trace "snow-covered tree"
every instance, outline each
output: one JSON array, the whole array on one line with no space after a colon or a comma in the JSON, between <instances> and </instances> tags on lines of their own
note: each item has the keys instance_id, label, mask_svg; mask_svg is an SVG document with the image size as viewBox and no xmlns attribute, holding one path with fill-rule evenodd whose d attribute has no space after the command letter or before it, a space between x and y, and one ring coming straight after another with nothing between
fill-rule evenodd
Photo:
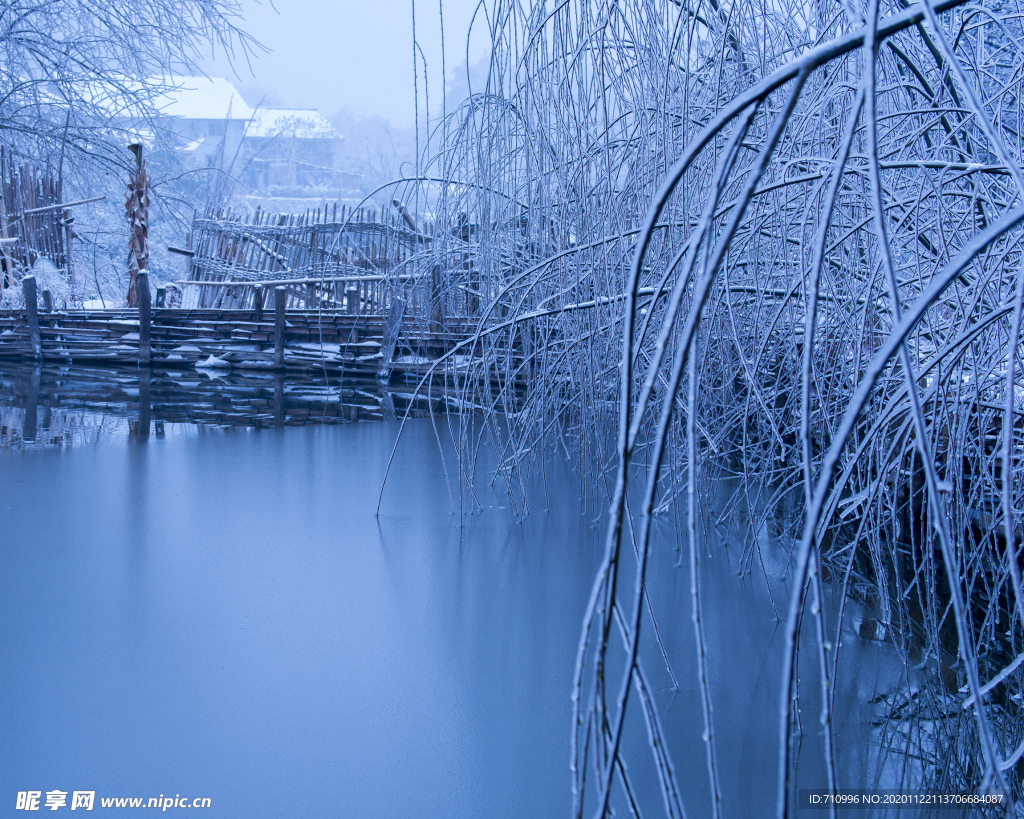
<instances>
[{"instance_id":1,"label":"snow-covered tree","mask_svg":"<svg viewBox=\"0 0 1024 819\"><path fill-rule=\"evenodd\" d=\"M193 69L197 60L208 51L220 48L236 58L247 58L259 45L239 28L240 8L233 0L155 0L109 3L92 0L5 0L0 6L0 141L31 154L38 161L125 166L133 160L123 151L126 122L146 121L152 102L166 87L152 80Z\"/></svg>"}]
</instances>

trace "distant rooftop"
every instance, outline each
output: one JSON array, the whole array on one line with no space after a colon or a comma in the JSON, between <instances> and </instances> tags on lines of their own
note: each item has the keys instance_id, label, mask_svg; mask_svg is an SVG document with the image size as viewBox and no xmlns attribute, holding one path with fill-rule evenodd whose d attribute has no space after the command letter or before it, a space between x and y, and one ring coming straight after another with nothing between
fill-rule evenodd
<instances>
[{"instance_id":1,"label":"distant rooftop","mask_svg":"<svg viewBox=\"0 0 1024 819\"><path fill-rule=\"evenodd\" d=\"M336 131L326 118L314 109L268 108L252 108L228 79L217 77L173 77L171 83L176 87L159 95L154 104L164 115L195 120L252 120L245 131L248 137L338 137Z\"/></svg>"},{"instance_id":2,"label":"distant rooftop","mask_svg":"<svg viewBox=\"0 0 1024 819\"><path fill-rule=\"evenodd\" d=\"M326 138L338 137L337 133L329 121L314 109L300 109L260 108L256 112L252 123L245 134L252 137L271 137L275 136L309 138L317 137Z\"/></svg>"},{"instance_id":3,"label":"distant rooftop","mask_svg":"<svg viewBox=\"0 0 1024 819\"><path fill-rule=\"evenodd\" d=\"M159 95L154 104L163 114L189 119L217 119L248 120L252 118L254 111L228 79L217 77L173 77L169 83L176 87Z\"/></svg>"}]
</instances>

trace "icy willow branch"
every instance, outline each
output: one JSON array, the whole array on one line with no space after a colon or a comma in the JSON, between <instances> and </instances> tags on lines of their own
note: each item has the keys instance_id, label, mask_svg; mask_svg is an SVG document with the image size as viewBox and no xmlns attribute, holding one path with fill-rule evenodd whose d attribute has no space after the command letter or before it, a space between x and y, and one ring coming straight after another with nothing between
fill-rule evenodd
<instances>
[{"instance_id":1,"label":"icy willow branch","mask_svg":"<svg viewBox=\"0 0 1024 819\"><path fill-rule=\"evenodd\" d=\"M813 601L829 786L835 782L831 717L839 649L824 638L841 627L823 607L825 570L846 579L841 590L873 599L905 659L933 656L948 670L949 654L977 642L965 683L974 690L1020 653L1022 628L1014 545L1023 497L1020 356L1008 351L1023 324L1016 180L1020 137L1024 12L1005 6L998 20L976 8L952 34L929 32L926 8L900 8L874 25L847 30L860 11L849 4L721 4L713 15L684 3L645 0L615 5L569 0L552 9L497 0L487 17L494 45L486 89L439 124L421 176L458 182L428 186L440 229L417 261L437 269L436 313L474 321L476 336L441 360L416 390L443 376L484 424L464 417L454 428L464 495L471 505L474 462L486 437L516 509L526 511L529 479L557 446L576 461L594 498L611 502L604 554L584 616L572 689L571 767L576 817L596 796L596 810L642 807L643 797L621 776L623 716L640 661L638 610L656 615L645 582L654 514L675 513L691 551L691 602L712 805L728 804L727 772L715 763L711 668L701 668L703 620L697 540L716 536L700 525L698 510L726 524L746 509L742 570L762 558L758 529L767 519L783 530L771 550L795 541L787 575L797 612L781 699L787 749L796 695L791 676L808 587ZM953 777L966 788L970 770L1005 770L1024 737L1003 699L989 695L968 722L941 724L942 747L960 747L978 766L920 766L908 747L906 776ZM629 526L638 559L632 607L619 585L623 528ZM683 794L650 739L665 809L680 810ZM608 657L625 657L620 686L606 683ZM817 517L803 552L798 520L812 509ZM788 756L779 782L783 802L791 781ZM915 324L904 326L903 304L917 304ZM641 504L625 503L642 473ZM1019 685L1019 669L998 685ZM946 521L945 548L935 539Z\"/></svg>"}]
</instances>

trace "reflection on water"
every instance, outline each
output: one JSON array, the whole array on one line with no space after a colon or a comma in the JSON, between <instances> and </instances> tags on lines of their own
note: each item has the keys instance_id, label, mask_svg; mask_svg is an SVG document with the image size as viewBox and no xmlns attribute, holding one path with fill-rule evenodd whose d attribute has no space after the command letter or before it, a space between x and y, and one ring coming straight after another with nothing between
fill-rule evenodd
<instances>
[{"instance_id":1,"label":"reflection on water","mask_svg":"<svg viewBox=\"0 0 1024 819\"><path fill-rule=\"evenodd\" d=\"M383 417L388 397L401 413L404 399L354 387L254 379L208 381L193 375L43 371L6 371L0 376L4 448L0 455L0 714L0 794L29 789L96 790L98 796L208 795L219 817L319 816L447 819L563 817L570 811L569 734L571 680L580 624L601 550L601 529L587 527L576 478L557 462L548 466L546 512L514 521L503 495L485 483L475 490L486 509L461 524L451 513L446 474L430 422L412 421L379 518L373 514L397 423L336 423ZM775 801L780 642L772 601L758 577L736 578L743 550L725 545L703 564L710 677L725 815L767 816ZM650 594L678 690L648 627L640 650L662 717L690 816L710 815L686 568L677 568L677 530L665 524L652 557ZM857 639L850 631L836 707L839 781L850 788L876 785L868 700L893 690L900 668L892 651ZM634 708L623 738L637 792L653 811L661 802L641 720ZM814 683L803 688L806 735L800 749L798 787L824 787ZM784 594L785 555L765 563L776 594ZM805 679L816 680L813 650L800 661ZM212 427L247 426L253 434L224 435Z\"/></svg>"},{"instance_id":2,"label":"reflection on water","mask_svg":"<svg viewBox=\"0 0 1024 819\"><path fill-rule=\"evenodd\" d=\"M238 435L152 439L144 446L103 442L62 452L10 450L0 453L0 654L18 661L0 663L0 815L7 815L7 794L26 789L95 789L98 795L186 794L211 797L217 816L490 817L561 817L568 809L565 738L569 718L568 685L574 645L594 563L590 533L580 528L578 506L520 525L510 520L492 493L492 509L461 529L449 513L445 480L430 425L418 421L408 441L411 468L395 472L397 502L377 520L372 513L396 424L349 424Z\"/></svg>"},{"instance_id":3,"label":"reflection on water","mask_svg":"<svg viewBox=\"0 0 1024 819\"><path fill-rule=\"evenodd\" d=\"M378 382L285 376L258 372L228 373L209 371L41 367L0 365L0 448L21 447L41 448L71 446L124 435L145 439L151 435L195 435L211 427L268 428L311 424L331 424L392 418L405 412L412 397L409 391L382 389ZM414 415L428 410L426 400L414 401ZM439 406L435 387L433 407Z\"/></svg>"}]
</instances>

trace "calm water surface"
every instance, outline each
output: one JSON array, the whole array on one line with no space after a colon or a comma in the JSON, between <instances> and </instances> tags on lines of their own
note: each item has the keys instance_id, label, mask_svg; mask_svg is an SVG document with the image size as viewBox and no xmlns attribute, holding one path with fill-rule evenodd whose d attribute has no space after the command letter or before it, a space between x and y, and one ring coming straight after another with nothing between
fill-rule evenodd
<instances>
[{"instance_id":1,"label":"calm water surface","mask_svg":"<svg viewBox=\"0 0 1024 819\"><path fill-rule=\"evenodd\" d=\"M524 523L513 520L503 495L483 482L478 491L486 509L462 522L452 514L442 463L429 421L413 421L401 446L379 519L373 511L398 424L388 421L235 429L167 425L158 436L159 407L148 439L130 424L130 394L113 401L105 414L90 406L36 408L33 443L20 437L31 383L10 376L0 463L0 816L13 815L17 790L95 790L99 797L210 796L217 817L566 817L571 805L569 764L570 684L580 624L604 537L582 512L576 477L554 464L549 475L550 510L539 501ZM763 581L735 577L738 550L723 549L706 565L707 624L724 799L733 816L767 815L774 805L778 672L782 643ZM690 816L705 814L707 789L686 572L675 568L674 536L666 529L653 562L651 596L680 688L676 692L648 627L643 659L657 693ZM892 684L893 664L884 650L852 640L846 656L857 671L836 706L849 745L840 749L841 773L849 787L871 787L867 698ZM626 742L638 788L652 812L661 807L640 721L627 724ZM810 732L800 766L801 785L823 787L818 737ZM40 445L59 423L79 434ZM61 390L45 379L34 390L45 397ZM813 692L804 711L816 716Z\"/></svg>"}]
</instances>

